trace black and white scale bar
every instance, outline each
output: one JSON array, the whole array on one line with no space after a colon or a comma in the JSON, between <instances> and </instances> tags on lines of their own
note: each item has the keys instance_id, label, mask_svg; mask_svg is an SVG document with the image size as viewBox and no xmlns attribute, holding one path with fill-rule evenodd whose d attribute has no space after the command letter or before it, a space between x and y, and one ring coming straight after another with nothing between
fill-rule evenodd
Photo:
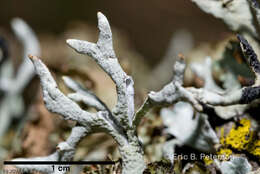
<instances>
[{"instance_id":1,"label":"black and white scale bar","mask_svg":"<svg viewBox=\"0 0 260 174\"><path fill-rule=\"evenodd\" d=\"M3 165L115 165L115 162L113 161L4 161Z\"/></svg>"}]
</instances>

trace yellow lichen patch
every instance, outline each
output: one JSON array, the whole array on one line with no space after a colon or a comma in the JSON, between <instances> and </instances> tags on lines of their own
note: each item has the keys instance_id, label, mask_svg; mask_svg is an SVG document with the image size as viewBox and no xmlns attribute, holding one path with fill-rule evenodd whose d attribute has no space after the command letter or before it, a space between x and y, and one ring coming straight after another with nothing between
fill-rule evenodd
<instances>
[{"instance_id":1,"label":"yellow lichen patch","mask_svg":"<svg viewBox=\"0 0 260 174\"><path fill-rule=\"evenodd\" d=\"M252 146L248 149L249 153L250 153L255 156L259 158L260 158L260 140L258 140L254 142Z\"/></svg>"},{"instance_id":2,"label":"yellow lichen patch","mask_svg":"<svg viewBox=\"0 0 260 174\"><path fill-rule=\"evenodd\" d=\"M238 126L233 125L233 126L229 132L225 134L225 132L224 127L219 128L221 127L216 128L218 132L220 129L220 141L221 147L217 152L218 157L219 155L220 160L228 160L232 157L231 156L233 153L232 149L235 151L245 151L259 158L260 160L260 140L256 139L255 140L254 134L255 136L255 132L251 130L251 123L249 119L241 119ZM203 160L206 165L210 165L213 161L211 161L213 160L206 157Z\"/></svg>"},{"instance_id":3,"label":"yellow lichen patch","mask_svg":"<svg viewBox=\"0 0 260 174\"><path fill-rule=\"evenodd\" d=\"M241 126L240 124L237 128L234 126L233 127L228 134L225 139L225 141L226 145L230 145L231 147L240 151L242 150L246 150L247 149L250 142L252 142L253 136L253 132L251 131L250 130L251 125L250 120L246 119L242 119L240 122Z\"/></svg>"},{"instance_id":4,"label":"yellow lichen patch","mask_svg":"<svg viewBox=\"0 0 260 174\"><path fill-rule=\"evenodd\" d=\"M221 148L217 153L218 155L222 155L225 157L223 159L227 160L230 159L232 154L232 150L231 150L227 148Z\"/></svg>"},{"instance_id":5,"label":"yellow lichen patch","mask_svg":"<svg viewBox=\"0 0 260 174\"><path fill-rule=\"evenodd\" d=\"M240 123L240 125L236 127L235 124L226 136L224 134L224 128L222 127L220 131L221 135L220 140L220 142L223 148L220 149L217 153L217 154L221 155L225 154L226 155L231 155L233 151L229 148L235 149L239 151L246 151L255 156L259 158L260 158L260 140L254 139L254 131L251 130L251 124L250 120L246 119L241 119L239 123Z\"/></svg>"},{"instance_id":6,"label":"yellow lichen patch","mask_svg":"<svg viewBox=\"0 0 260 174\"><path fill-rule=\"evenodd\" d=\"M213 160L210 158L206 156L206 157L203 158L203 160L205 164L205 165L209 165L213 163Z\"/></svg>"}]
</instances>

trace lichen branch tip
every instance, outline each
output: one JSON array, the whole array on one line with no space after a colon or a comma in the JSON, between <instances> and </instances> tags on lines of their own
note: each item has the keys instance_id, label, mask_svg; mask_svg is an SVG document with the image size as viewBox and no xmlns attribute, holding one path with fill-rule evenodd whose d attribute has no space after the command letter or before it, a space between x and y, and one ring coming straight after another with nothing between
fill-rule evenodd
<instances>
[{"instance_id":1,"label":"lichen branch tip","mask_svg":"<svg viewBox=\"0 0 260 174\"><path fill-rule=\"evenodd\" d=\"M179 52L178 57L180 60L185 60L185 56L181 53L180 54Z\"/></svg>"},{"instance_id":2,"label":"lichen branch tip","mask_svg":"<svg viewBox=\"0 0 260 174\"><path fill-rule=\"evenodd\" d=\"M38 57L30 54L28 56L31 60L35 60L40 59Z\"/></svg>"}]
</instances>

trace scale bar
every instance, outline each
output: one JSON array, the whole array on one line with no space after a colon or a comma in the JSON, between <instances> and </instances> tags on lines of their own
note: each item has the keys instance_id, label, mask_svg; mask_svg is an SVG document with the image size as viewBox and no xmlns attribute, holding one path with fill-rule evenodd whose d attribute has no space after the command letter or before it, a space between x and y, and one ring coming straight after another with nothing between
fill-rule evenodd
<instances>
[{"instance_id":1,"label":"scale bar","mask_svg":"<svg viewBox=\"0 0 260 174\"><path fill-rule=\"evenodd\" d=\"M115 162L113 161L4 161L3 165L115 165Z\"/></svg>"}]
</instances>

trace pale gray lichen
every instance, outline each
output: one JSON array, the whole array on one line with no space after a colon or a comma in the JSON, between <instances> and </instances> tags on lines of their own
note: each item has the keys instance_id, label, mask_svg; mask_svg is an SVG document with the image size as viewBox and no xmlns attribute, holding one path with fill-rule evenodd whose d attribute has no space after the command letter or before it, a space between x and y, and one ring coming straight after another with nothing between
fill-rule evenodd
<instances>
[{"instance_id":1,"label":"pale gray lichen","mask_svg":"<svg viewBox=\"0 0 260 174\"><path fill-rule=\"evenodd\" d=\"M199 77L204 81L203 89L211 91L217 93L222 93L229 92L235 90L237 90L241 88L241 86L231 73L229 73L225 74L224 85L226 84L227 88L225 90L219 87L215 82L212 76L212 71L211 73L212 67L212 61L210 57L206 57L208 58L205 58L204 62L200 62L192 63L190 66L192 71ZM237 105L223 106L214 106L210 105L215 111L218 116L224 119L229 119L238 115L242 115L250 106L246 104L235 104Z\"/></svg>"},{"instance_id":2,"label":"pale gray lichen","mask_svg":"<svg viewBox=\"0 0 260 174\"><path fill-rule=\"evenodd\" d=\"M108 108L105 103L102 102L95 94L90 91L86 89L78 83L71 79L70 77L64 76L63 79L67 87L68 87L72 90L76 92L75 93L71 93L67 95L68 97L76 102L82 102L88 106L95 108L98 111L103 111L108 110Z\"/></svg>"},{"instance_id":3,"label":"pale gray lichen","mask_svg":"<svg viewBox=\"0 0 260 174\"><path fill-rule=\"evenodd\" d=\"M68 139L64 142L59 143L57 146L57 151L52 154L48 156L43 157L25 158L19 158L12 160L15 161L72 161L75 153L75 148L76 146L79 142L88 132L88 131L85 127L79 126L75 126L72 130L71 134ZM54 169L52 165L17 165L15 166L23 172L28 172L37 171L39 172L51 174L66 173L66 172L58 170L58 166L54 166Z\"/></svg>"},{"instance_id":4,"label":"pale gray lichen","mask_svg":"<svg viewBox=\"0 0 260 174\"><path fill-rule=\"evenodd\" d=\"M238 38L240 42L242 52L243 52L247 60L250 67L254 73L255 75L255 82L252 86L244 87L239 89L235 89L231 91L217 92L209 90L210 89L196 88L191 87L189 88L185 88L199 101L207 105L214 106L228 106L238 104L249 104L253 102L257 99L258 99L260 95L259 90L260 92L259 81L259 74L260 64L256 54L248 42L242 36L238 35Z\"/></svg>"},{"instance_id":5,"label":"pale gray lichen","mask_svg":"<svg viewBox=\"0 0 260 174\"><path fill-rule=\"evenodd\" d=\"M186 64L183 58L177 59L174 68L174 75L172 81L157 92L150 92L144 103L136 113L134 111L134 83L132 77L126 74L120 65L113 49L112 34L107 18L102 14L98 12L98 27L100 31L97 43L72 39L66 40L69 46L79 53L88 55L93 58L102 69L109 75L116 85L117 95L118 99L116 105L111 112L100 99L92 93L82 88L73 80L65 77L64 80L68 87L72 89L76 93L65 96L58 88L56 83L48 69L37 56L30 56L35 68L36 72L40 79L43 93L43 98L46 108L51 112L59 114L66 120L72 120L77 122L77 126L72 131L71 135L66 141L58 145L58 150L52 155L48 157L41 157L46 159L55 157L56 161L71 161L73 157L77 143L83 138L91 133L100 132L108 133L117 143L122 159L122 170L123 174L141 174L146 167L142 147L138 139L137 132L137 127L144 116L152 107L157 105L166 106L182 101L190 103L197 111L202 112L203 110L202 103L210 105L232 105L240 102L244 88L233 91L228 94L221 94L204 89L188 88L183 87L183 81ZM207 147L206 142L215 135L213 130L209 128L209 124L203 114L199 113L193 121L190 118L191 124L190 128L195 130L197 136L191 135L184 139L180 138L182 143L186 143L196 148L204 147L204 150L211 150L212 146ZM81 101L95 108L97 112L91 113L82 109L75 101ZM32 166L31 169L42 170L40 166ZM249 94L254 95L255 93Z\"/></svg>"},{"instance_id":6,"label":"pale gray lichen","mask_svg":"<svg viewBox=\"0 0 260 174\"><path fill-rule=\"evenodd\" d=\"M98 27L100 31L99 38L96 44L85 41L70 39L66 41L73 49L82 54L86 54L93 58L104 71L109 75L116 85L118 100L116 105L112 112L106 106L97 96L81 87L74 81L66 76L64 79L67 86L77 93L66 96L59 90L55 81L46 66L42 63L40 59L35 56L30 56L35 68L37 74L40 78L43 94L43 98L46 108L50 111L62 115L65 120L71 120L76 121L78 125L84 127L86 130L86 135L96 132L105 132L113 137L119 145L119 149L123 162L123 173L132 174L142 173L146 166L141 145L138 139L136 129L143 115L140 111L146 108L142 107L137 114L134 113L134 83L132 77L125 73L119 63L113 49L112 36L111 30L108 21L104 15L98 12ZM183 81L183 75L186 65L182 57L176 61L174 68L175 75L173 79L173 82L167 85L159 92L150 92L148 99L153 105L160 105L171 104L183 99L190 101L198 110L202 110L201 106L196 102L195 98L191 97L190 93L182 87ZM73 100L78 101L82 101L95 108L99 112L95 113L92 113L82 110ZM39 166L33 168L37 169Z\"/></svg>"},{"instance_id":7,"label":"pale gray lichen","mask_svg":"<svg viewBox=\"0 0 260 174\"><path fill-rule=\"evenodd\" d=\"M90 43L86 41L70 40L66 42L77 51L92 56L96 61L111 78L116 83L118 98L118 102L112 113L105 104L92 93L82 88L73 80L67 77L64 78L66 85L77 93L69 94L69 97L65 96L58 88L56 83L48 69L37 56L30 56L35 68L36 72L40 79L43 93L43 98L46 108L50 111L59 114L66 120L71 120L76 121L78 126L82 129L82 134L75 133L75 128L73 128L71 135L66 141L58 145L59 149L65 148L66 149L70 149L69 152L74 151L77 143L84 137L91 133L100 132L104 132L110 135L115 139L119 146L119 150L123 160L123 173L131 174L142 173L146 166L143 158L142 149L139 143L135 128L132 125L132 119L134 112L134 95L133 82L132 78L125 73L119 63L113 50L112 39L112 35L109 24L104 14L98 13L98 25L100 32L99 39L97 44ZM81 109L73 100L80 101L85 101L85 103L97 109L98 113L91 113ZM73 154L66 151L62 154L58 151L53 154L59 153L61 156L55 160L60 161L68 161L72 160ZM42 170L40 166L32 166L31 169L38 170Z\"/></svg>"},{"instance_id":8,"label":"pale gray lichen","mask_svg":"<svg viewBox=\"0 0 260 174\"><path fill-rule=\"evenodd\" d=\"M174 149L176 145L181 146L185 145L193 148L203 152L215 152L215 145L219 143L219 139L209 123L207 119L207 115L200 113L195 113L193 108L190 103L183 102L179 102L174 105L173 109L166 108L162 109L160 114L163 120L163 124L167 127L165 131L169 134L175 137L175 139L165 142L163 149L163 153L165 158L169 160L173 163L173 154L169 153L170 152L174 153Z\"/></svg>"},{"instance_id":9,"label":"pale gray lichen","mask_svg":"<svg viewBox=\"0 0 260 174\"><path fill-rule=\"evenodd\" d=\"M193 72L200 78L205 81L204 82L203 88L205 89L212 90L218 92L223 92L223 89L218 86L215 82L212 76L212 62L211 57L206 57L204 61L202 62L195 62L190 64L190 67Z\"/></svg>"},{"instance_id":10,"label":"pale gray lichen","mask_svg":"<svg viewBox=\"0 0 260 174\"><path fill-rule=\"evenodd\" d=\"M190 0L193 2L202 10L207 13L211 14L217 18L219 18L223 20L229 27L232 31L238 32L242 32L244 31L248 32L255 37L258 37L259 35L256 28L254 24L254 17L251 12L250 7L250 5L247 0Z\"/></svg>"},{"instance_id":11,"label":"pale gray lichen","mask_svg":"<svg viewBox=\"0 0 260 174\"><path fill-rule=\"evenodd\" d=\"M215 162L222 173L223 174L247 174L252 171L252 167L251 165L246 158L240 157L232 157L230 161L225 161L221 162L216 159Z\"/></svg>"},{"instance_id":12,"label":"pale gray lichen","mask_svg":"<svg viewBox=\"0 0 260 174\"><path fill-rule=\"evenodd\" d=\"M113 110L113 114L118 115L117 118L123 127L132 127L132 122L134 110L133 87L133 82L132 78L125 73L119 63L114 52L113 48L112 37L112 33L108 21L102 13L98 13L98 27L100 31L99 38L96 44L85 41L78 40L72 39L67 40L68 45L79 53L88 55L93 58L104 71L109 75L116 85L118 100L116 107ZM127 118L124 116L128 116Z\"/></svg>"},{"instance_id":13,"label":"pale gray lichen","mask_svg":"<svg viewBox=\"0 0 260 174\"><path fill-rule=\"evenodd\" d=\"M142 118L149 110L151 108L156 105L161 105L165 106L173 104L181 100L185 100L190 102L198 111L202 111L202 107L189 91L182 87L183 83L184 73L186 66L186 64L183 57L181 57L175 62L174 69L174 74L172 82L171 82L164 86L161 90L157 92L151 91L143 104L136 113L134 119L134 125L138 125Z\"/></svg>"},{"instance_id":14,"label":"pale gray lichen","mask_svg":"<svg viewBox=\"0 0 260 174\"><path fill-rule=\"evenodd\" d=\"M11 85L16 87L12 90L20 91L24 89L25 87L35 75L33 66L31 64L30 60L27 59L28 54L32 54L38 56L40 56L41 52L39 42L35 34L31 28L21 19L17 18L16 18L12 20L11 25L13 30L17 37L23 45L24 47L23 57L23 61L21 65L19 66L15 80Z\"/></svg>"},{"instance_id":15,"label":"pale gray lichen","mask_svg":"<svg viewBox=\"0 0 260 174\"><path fill-rule=\"evenodd\" d=\"M0 70L0 90L5 94L0 100L1 101L0 106L0 124L1 122L0 131L0 137L2 137L10 125L11 121L14 117L18 117L23 116L24 112L24 103L22 98L22 94L25 88L30 82L35 75L34 68L31 63L27 56L30 52L36 55L40 55L40 49L39 42L35 34L29 26L29 25L25 23L22 19L16 18L12 20L11 25L16 37L19 39L22 44L23 48L23 60L16 73L15 72L14 67L12 63L10 58L5 60L1 65Z\"/></svg>"}]
</instances>

